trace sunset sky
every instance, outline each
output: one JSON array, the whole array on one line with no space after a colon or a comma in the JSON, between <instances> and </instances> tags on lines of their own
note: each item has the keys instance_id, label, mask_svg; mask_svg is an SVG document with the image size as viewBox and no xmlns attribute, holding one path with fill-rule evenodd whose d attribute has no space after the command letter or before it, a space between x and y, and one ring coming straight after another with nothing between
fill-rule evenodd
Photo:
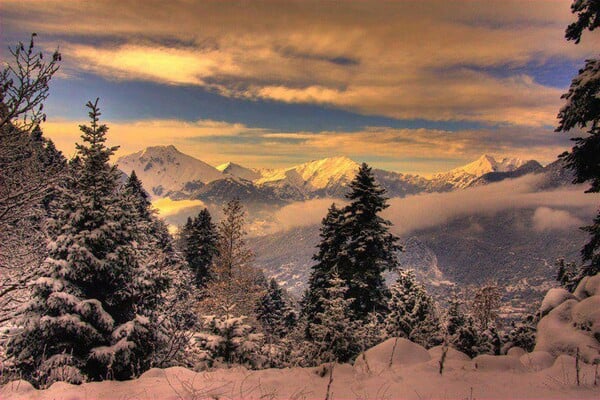
<instances>
[{"instance_id":1,"label":"sunset sky","mask_svg":"<svg viewBox=\"0 0 600 400\"><path fill-rule=\"evenodd\" d=\"M31 31L39 34L38 44L49 53L59 46L63 57L60 72L52 81L44 130L69 156L79 135L78 124L86 121L85 102L98 96L112 143L121 145L120 155L151 145L174 144L182 151L214 165L230 160L253 167L285 166L322 157L342 155L395 171L428 174L464 164L484 153L531 158L548 163L569 146L568 135L553 133L562 95L585 58L598 53L599 32L585 34L579 46L564 40L564 29L574 18L570 11L571 0L525 1L434 1L204 2L188 0L154 1L24 1L0 0L0 40L2 61L8 58L7 46L28 40Z\"/></svg>"}]
</instances>

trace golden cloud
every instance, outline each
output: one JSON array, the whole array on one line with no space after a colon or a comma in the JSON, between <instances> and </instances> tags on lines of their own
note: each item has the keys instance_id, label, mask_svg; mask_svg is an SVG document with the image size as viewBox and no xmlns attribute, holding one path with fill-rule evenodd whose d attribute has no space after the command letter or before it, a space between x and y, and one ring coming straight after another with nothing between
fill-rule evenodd
<instances>
[{"instance_id":1,"label":"golden cloud","mask_svg":"<svg viewBox=\"0 0 600 400\"><path fill-rule=\"evenodd\" d=\"M12 18L4 19L26 29L65 35L67 43L61 44L67 63L111 78L152 80L167 83L205 86L226 96L246 97L293 103L318 103L358 112L400 118L416 118L440 120L463 120L531 126L554 125L562 90L544 86L523 75L501 78L482 72L489 67L510 67L545 62L550 59L578 59L596 52L593 34L576 47L563 39L565 26L573 19L567 1L503 1L461 2L433 1L411 2L239 2L148 1L144 2L103 0L94 2L34 1L27 2L8 0L6 4ZM83 45L77 39L82 36L96 38L99 43Z\"/></svg>"}]
</instances>

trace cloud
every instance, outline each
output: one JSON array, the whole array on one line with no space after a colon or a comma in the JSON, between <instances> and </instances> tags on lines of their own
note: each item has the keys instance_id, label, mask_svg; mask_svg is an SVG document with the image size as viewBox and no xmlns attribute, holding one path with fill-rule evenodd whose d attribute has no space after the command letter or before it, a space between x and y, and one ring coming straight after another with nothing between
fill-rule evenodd
<instances>
[{"instance_id":1,"label":"cloud","mask_svg":"<svg viewBox=\"0 0 600 400\"><path fill-rule=\"evenodd\" d=\"M413 119L480 121L484 123L541 126L554 124L562 90L542 85L529 75L511 70L531 64L540 67L553 60L577 60L595 53L594 33L589 34L579 46L564 41L564 28L573 18L567 1L493 1L448 3L443 1L403 2L192 2L185 0L162 2L100 1L90 3L55 1L7 1L4 12L7 29L51 33L60 38L65 63L72 67L94 72L110 79L147 80L176 85L198 85L226 96L294 103L322 104L361 113ZM490 72L489 67L503 70L501 75Z\"/></svg>"},{"instance_id":2,"label":"cloud","mask_svg":"<svg viewBox=\"0 0 600 400\"><path fill-rule=\"evenodd\" d=\"M296 227L302 227L315 225L320 223L323 218L326 214L329 207L335 202L338 207L342 207L346 204L343 200L337 199L326 198L324 199L317 199L300 202L296 202L285 206L275 212L275 220L278 221L277 225L277 229L287 230Z\"/></svg>"},{"instance_id":3,"label":"cloud","mask_svg":"<svg viewBox=\"0 0 600 400\"><path fill-rule=\"evenodd\" d=\"M558 210L546 207L538 207L535 211L533 218L534 229L538 231L555 230L568 230L582 226L584 222L567 211L563 210Z\"/></svg>"},{"instance_id":4,"label":"cloud","mask_svg":"<svg viewBox=\"0 0 600 400\"><path fill-rule=\"evenodd\" d=\"M205 207L205 205L202 201L198 200L172 200L169 198L162 198L152 202L152 206L157 209L158 213L160 217L165 218L172 217L190 210L191 209L196 208Z\"/></svg>"},{"instance_id":5,"label":"cloud","mask_svg":"<svg viewBox=\"0 0 600 400\"><path fill-rule=\"evenodd\" d=\"M537 230L576 228L583 223L571 213L575 212L592 216L600 198L596 195L583 193L582 187L562 188L557 190L541 191L536 189L540 183L541 176L527 176L521 178L504 181L484 186L444 193L428 193L400 198L394 198L389 201L390 206L382 215L393 223L392 231L399 235L407 235L416 231L446 224L457 218L472 215L492 215L509 209L536 209L530 227ZM279 229L288 229L299 226L319 225L333 199L319 199L289 205L278 211L275 215L280 222Z\"/></svg>"}]
</instances>

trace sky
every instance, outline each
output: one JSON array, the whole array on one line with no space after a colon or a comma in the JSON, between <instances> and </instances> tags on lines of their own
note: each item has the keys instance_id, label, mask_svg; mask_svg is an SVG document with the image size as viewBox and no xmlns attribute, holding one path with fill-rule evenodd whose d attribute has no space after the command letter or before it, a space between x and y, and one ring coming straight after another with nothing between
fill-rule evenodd
<instances>
[{"instance_id":1,"label":"sky","mask_svg":"<svg viewBox=\"0 0 600 400\"><path fill-rule=\"evenodd\" d=\"M86 122L85 102L99 97L103 120L109 127L109 143L120 145L119 156L153 145L174 144L179 150L214 165L232 161L252 167L282 167L320 158L342 155L385 169L427 175L468 163L484 153L550 162L569 147L568 134L553 133L564 93L586 57L596 55L600 32L586 33L578 46L564 39L564 28L575 19L570 10L571 0L393 1L195 1L191 0L145 1L110 0L78 1L0 0L0 54L3 62L9 59L8 47L27 40L32 31L38 34L37 44L50 54L57 46L62 54L61 69L52 81L45 108L48 118L42 129L69 156L79 136L78 125Z\"/></svg>"}]
</instances>

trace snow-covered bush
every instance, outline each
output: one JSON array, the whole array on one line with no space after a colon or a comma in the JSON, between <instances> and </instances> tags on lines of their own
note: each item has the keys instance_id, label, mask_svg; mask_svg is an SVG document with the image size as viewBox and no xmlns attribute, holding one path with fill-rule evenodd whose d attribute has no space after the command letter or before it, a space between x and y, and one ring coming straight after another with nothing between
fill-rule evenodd
<instances>
[{"instance_id":1,"label":"snow-covered bush","mask_svg":"<svg viewBox=\"0 0 600 400\"><path fill-rule=\"evenodd\" d=\"M595 275L583 277L573 294L565 293L558 289L550 290L542 304L543 317L538 324L535 351L545 351L555 356L562 354L568 354L572 356L579 354L583 360L589 363L600 363L600 274Z\"/></svg>"}]
</instances>

